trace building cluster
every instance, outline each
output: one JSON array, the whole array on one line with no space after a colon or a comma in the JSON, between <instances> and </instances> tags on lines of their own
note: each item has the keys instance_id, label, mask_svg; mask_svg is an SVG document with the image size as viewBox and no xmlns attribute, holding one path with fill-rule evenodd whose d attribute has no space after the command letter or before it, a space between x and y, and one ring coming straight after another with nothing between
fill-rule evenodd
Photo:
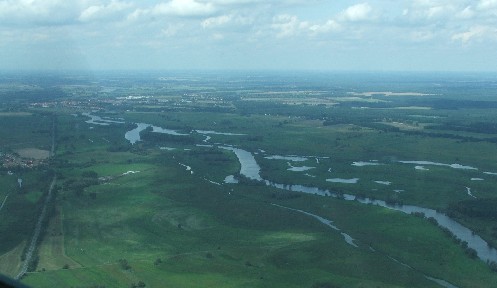
<instances>
[{"instance_id":1,"label":"building cluster","mask_svg":"<svg viewBox=\"0 0 497 288\"><path fill-rule=\"evenodd\" d=\"M47 165L46 160L29 159L20 157L19 155L12 153L0 153L0 159L1 167L7 169L22 168L26 169L30 169L43 165Z\"/></svg>"},{"instance_id":2,"label":"building cluster","mask_svg":"<svg viewBox=\"0 0 497 288\"><path fill-rule=\"evenodd\" d=\"M177 108L177 106L184 106L199 105L203 107L207 105L225 105L226 101L222 97L214 95L207 95L200 93L184 93L183 95L173 96L145 96L138 94L123 96L118 96L114 97L110 96L101 96L101 97L93 95L85 98L81 97L77 99L56 99L52 101L37 102L29 104L33 108L56 108L54 107L82 110L96 110L108 107L124 107L140 105L151 106L165 106L165 105Z\"/></svg>"}]
</instances>

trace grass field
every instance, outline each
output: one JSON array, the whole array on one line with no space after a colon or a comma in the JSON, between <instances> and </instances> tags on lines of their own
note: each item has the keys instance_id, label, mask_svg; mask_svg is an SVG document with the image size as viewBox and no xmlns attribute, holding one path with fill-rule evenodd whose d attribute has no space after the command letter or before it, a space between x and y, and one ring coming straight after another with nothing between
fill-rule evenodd
<instances>
[{"instance_id":1,"label":"grass field","mask_svg":"<svg viewBox=\"0 0 497 288\"><path fill-rule=\"evenodd\" d=\"M9 113L4 115L0 114L0 119L2 123L2 129L0 129L0 144L1 150L8 149L35 148L44 149L48 149L50 146L49 136L52 119L47 115L34 114L28 113Z\"/></svg>"},{"instance_id":2,"label":"grass field","mask_svg":"<svg viewBox=\"0 0 497 288\"><path fill-rule=\"evenodd\" d=\"M62 268L80 268L81 265L65 255L63 221L60 206L55 214L51 219L46 229L45 236L40 244L39 251L39 257L38 270L58 270Z\"/></svg>"},{"instance_id":3,"label":"grass field","mask_svg":"<svg viewBox=\"0 0 497 288\"><path fill-rule=\"evenodd\" d=\"M466 130L446 132L456 120L460 129L473 129L481 126L461 126L459 122L494 121L495 111L487 110L478 116L475 110L358 109L263 102L247 104L238 99L223 104L221 112L206 112L209 104L199 102L184 110L149 103L94 112L103 117L123 118L126 123L103 126L86 123L87 118L81 114L93 109L46 110L57 113L56 155L45 168L0 173L0 202L9 194L4 208L0 212L0 272L13 276L17 273L25 244L30 236L48 186L50 170L57 172L55 207L37 250L38 265L21 280L34 287L129 287L142 281L149 287L441 287L426 276L445 280L459 287L490 287L497 282L497 275L482 261L468 257L463 248L432 223L421 218L370 205L327 197L284 191L240 177L240 164L235 154L218 146L232 145L251 152L261 167L261 177L282 184L298 184L351 194L444 210L454 203L473 198L466 192L468 186L476 198L496 198L497 176L483 172L497 172L496 144L491 141L493 135ZM7 126L0 128L0 152L16 151L23 156L46 156L50 143L51 116L40 109L29 112L0 114ZM186 144L173 137L138 142L132 146L124 137L124 132L134 128L133 122L147 123L192 134ZM487 219L466 218L461 221L485 237L492 238L493 224ZM329 219L341 232L323 224L303 211ZM333 178L360 178L356 184L334 183L325 180ZM266 159L274 155L307 157L305 161ZM433 161L442 165L416 165L398 161ZM232 174L241 181L237 184L224 184L224 178ZM193 130L205 130L243 135L201 134ZM346 242L342 232L352 236L357 247ZM312 168L305 171L288 171L291 166ZM21 174L24 188L17 190L16 181ZM470 166L477 169L455 169L451 164ZM176 96L162 96L177 103L183 98ZM357 165L358 161L376 165ZM135 86L136 93L146 91Z\"/></svg>"},{"instance_id":4,"label":"grass field","mask_svg":"<svg viewBox=\"0 0 497 288\"><path fill-rule=\"evenodd\" d=\"M0 273L1 273L9 277L15 277L20 269L22 261L21 260L21 256L23 252L24 247L26 243L22 242L16 247L0 256Z\"/></svg>"},{"instance_id":5,"label":"grass field","mask_svg":"<svg viewBox=\"0 0 497 288\"><path fill-rule=\"evenodd\" d=\"M326 282L345 287L438 287L422 275L446 280L461 287L482 286L497 282L497 278L482 261L469 259L461 248L436 227L424 220L389 210L326 198L290 194L268 187L240 184L235 186L219 185L227 175L238 173L239 165L231 152L214 148L189 146L187 150L160 151L157 147L135 146L132 151L107 153L107 143L81 145L87 138L74 137L74 151L61 157L74 166L59 170L65 181L79 178L84 171L95 171L100 176L119 176L103 183L85 188L83 194L76 196L71 190L63 191L58 195L64 216L64 246L60 242L60 236L46 238L41 248L42 255L39 267L46 266L48 271L29 274L25 281L43 287L56 282L63 286L74 285L79 282L117 287L143 281L153 288L163 285L194 287L208 283L221 287L309 287L318 282ZM464 186L474 184L475 193L482 193L492 185L492 181L473 183L468 180L479 172L458 170L447 167L429 166L429 171L416 171L414 167L391 160L425 160L464 164L488 168L492 159L478 157L470 152L456 160L453 155L463 144L451 140L399 137L394 134L383 134L367 128L351 129L347 126L319 127L317 122L297 120L280 126L282 119L252 116L248 125L246 117L228 116L205 114L178 114L165 119L154 114L131 115L156 126L175 122L174 128L205 129L209 127L195 124L210 121L230 126L215 128L223 132L244 132L247 136L212 135L211 141L239 145L250 151L265 150L265 154L256 155L264 177L285 183L299 183L387 199L394 196L405 202L433 207L442 207L451 201L468 198ZM274 201L281 205L301 209L330 219L355 239L358 248L348 245L339 233L304 215L270 205ZM287 161L264 159L263 155L310 155L330 157L317 161L313 158L292 165L317 167L310 171L316 178L289 171ZM333 184L323 181L332 177L350 178L356 176L362 178L357 185ZM383 165L359 167L352 166L353 161L377 160ZM96 140L108 127L85 131L86 136ZM427 146L445 147L442 154L421 148ZM259 135L264 130L269 135L247 142L251 135ZM372 181L391 181L393 186L383 186ZM480 143L479 151L492 149L488 144ZM119 259L125 259L130 268L124 268ZM407 264L411 269L397 263L392 258ZM121 175L128 171L141 171L134 174ZM397 194L394 189L407 191ZM68 263L69 269L61 268Z\"/></svg>"}]
</instances>

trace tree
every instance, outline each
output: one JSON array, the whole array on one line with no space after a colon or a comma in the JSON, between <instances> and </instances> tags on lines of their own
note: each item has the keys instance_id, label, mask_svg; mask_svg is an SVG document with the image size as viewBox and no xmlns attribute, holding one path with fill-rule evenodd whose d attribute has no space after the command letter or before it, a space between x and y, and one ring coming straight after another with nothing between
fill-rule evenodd
<instances>
[{"instance_id":1,"label":"tree","mask_svg":"<svg viewBox=\"0 0 497 288\"><path fill-rule=\"evenodd\" d=\"M468 247L468 248L465 249L466 254L472 259L476 259L478 256L477 251L473 249Z\"/></svg>"},{"instance_id":2,"label":"tree","mask_svg":"<svg viewBox=\"0 0 497 288\"><path fill-rule=\"evenodd\" d=\"M497 263L494 261L489 261L488 264L491 270L491 271L496 272L497 272Z\"/></svg>"},{"instance_id":3,"label":"tree","mask_svg":"<svg viewBox=\"0 0 497 288\"><path fill-rule=\"evenodd\" d=\"M341 287L328 282L317 282L319 283L315 283L310 287L313 288L339 288Z\"/></svg>"},{"instance_id":4,"label":"tree","mask_svg":"<svg viewBox=\"0 0 497 288\"><path fill-rule=\"evenodd\" d=\"M161 264L162 262L163 261L159 258L158 258L154 261L154 265L156 266Z\"/></svg>"},{"instance_id":5,"label":"tree","mask_svg":"<svg viewBox=\"0 0 497 288\"><path fill-rule=\"evenodd\" d=\"M146 284L142 281L140 281L136 283L132 283L130 287L133 288L142 288L146 287Z\"/></svg>"},{"instance_id":6,"label":"tree","mask_svg":"<svg viewBox=\"0 0 497 288\"><path fill-rule=\"evenodd\" d=\"M98 178L98 173L94 171L83 171L82 173L82 177L87 178L91 178L95 179Z\"/></svg>"},{"instance_id":7,"label":"tree","mask_svg":"<svg viewBox=\"0 0 497 288\"><path fill-rule=\"evenodd\" d=\"M131 267L126 259L119 259L119 263L122 269L125 270L130 270L131 268Z\"/></svg>"}]
</instances>

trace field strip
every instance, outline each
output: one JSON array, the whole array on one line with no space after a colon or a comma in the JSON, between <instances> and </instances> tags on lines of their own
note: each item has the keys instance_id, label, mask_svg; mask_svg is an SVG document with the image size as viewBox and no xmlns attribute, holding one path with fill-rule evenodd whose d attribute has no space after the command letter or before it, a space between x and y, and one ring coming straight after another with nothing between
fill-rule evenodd
<instances>
[{"instance_id":1,"label":"field strip","mask_svg":"<svg viewBox=\"0 0 497 288\"><path fill-rule=\"evenodd\" d=\"M80 264L69 257L65 254L64 237L62 226L62 211L51 218L46 229L46 230L51 232L45 234L39 246L38 254L39 256L38 269L53 270L58 270L63 267L81 267Z\"/></svg>"},{"instance_id":2,"label":"field strip","mask_svg":"<svg viewBox=\"0 0 497 288\"><path fill-rule=\"evenodd\" d=\"M42 211L38 219L33 236L32 238L26 254L25 260L22 265L20 271L15 278L17 280L21 278L26 273L37 244L38 240L41 230L43 221L45 217L48 204L51 200L52 192L56 182L57 177L55 175L52 181L42 209Z\"/></svg>"},{"instance_id":3,"label":"field strip","mask_svg":"<svg viewBox=\"0 0 497 288\"><path fill-rule=\"evenodd\" d=\"M64 208L60 207L60 227L62 235L62 248L61 246L62 252L62 256L67 258L76 263L78 268L83 267L83 265L77 261L70 257L65 253L65 241L64 222L64 216L63 209Z\"/></svg>"},{"instance_id":4,"label":"field strip","mask_svg":"<svg viewBox=\"0 0 497 288\"><path fill-rule=\"evenodd\" d=\"M220 251L217 249L209 249L211 250L206 250L189 252L174 254L163 255L165 256L160 258L164 261L178 257L187 256L202 255L206 253L214 253ZM76 267L74 266L67 268L60 268L51 271L68 270L85 270L93 268L106 267L110 266L119 265L119 263L117 260L113 262L108 262L99 264L91 265L86 266L82 265ZM150 259L135 259L130 261L131 263L135 262L146 263L150 263L154 262ZM267 245L265 246L261 246L262 248L266 247L267 248L280 248L288 245ZM33 271L29 272L24 273L29 274L46 273L43 271ZM243 266L242 263L238 265ZM67 258L71 259L70 257Z\"/></svg>"}]
</instances>

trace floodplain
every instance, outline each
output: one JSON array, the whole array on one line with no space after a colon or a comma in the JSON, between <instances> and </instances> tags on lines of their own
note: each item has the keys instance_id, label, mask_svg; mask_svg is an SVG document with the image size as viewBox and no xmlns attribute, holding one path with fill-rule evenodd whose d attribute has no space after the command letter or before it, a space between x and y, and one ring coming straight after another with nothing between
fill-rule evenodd
<instances>
[{"instance_id":1,"label":"floodplain","mask_svg":"<svg viewBox=\"0 0 497 288\"><path fill-rule=\"evenodd\" d=\"M497 75L429 74L407 73L380 75L355 73L198 72L140 72L121 74L79 75L77 85L68 85L63 75L51 76L48 87L41 76L37 88L24 93L22 87L1 91L0 144L2 167L0 174L0 273L17 277L25 262L29 269L18 278L32 287L443 287L494 287L497 282L497 214L497 99L494 91ZM441 213L468 229L485 243L485 249L448 229L444 224L419 212L403 213L401 208L413 206ZM26 251L43 208L47 210L33 256L26 260ZM56 179L52 200L46 202L51 180ZM140 132L128 134L139 126Z\"/></svg>"}]
</instances>

